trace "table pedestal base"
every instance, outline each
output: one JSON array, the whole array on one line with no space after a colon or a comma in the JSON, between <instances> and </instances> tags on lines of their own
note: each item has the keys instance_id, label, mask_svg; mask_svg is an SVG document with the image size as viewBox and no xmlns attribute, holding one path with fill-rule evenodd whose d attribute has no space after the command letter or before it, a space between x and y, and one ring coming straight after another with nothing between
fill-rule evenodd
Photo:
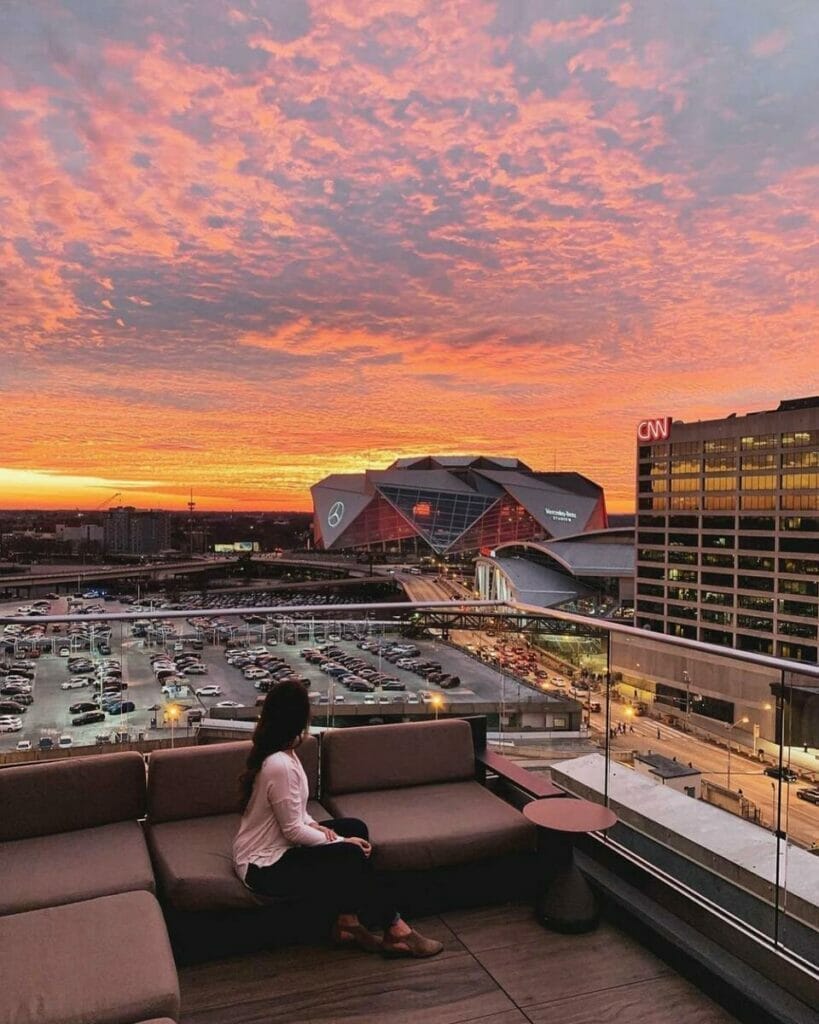
<instances>
[{"instance_id":1,"label":"table pedestal base","mask_svg":"<svg viewBox=\"0 0 819 1024\"><path fill-rule=\"evenodd\" d=\"M599 908L593 892L579 870L573 865L555 874L536 903L536 916L542 925L551 930L566 933L582 933L594 930L599 925Z\"/></svg>"},{"instance_id":2,"label":"table pedestal base","mask_svg":"<svg viewBox=\"0 0 819 1024\"><path fill-rule=\"evenodd\" d=\"M545 928L564 933L581 933L593 930L598 926L600 913L598 903L590 886L575 864L571 840L551 836L552 841L548 845L548 879L541 894L537 899L535 909L537 919Z\"/></svg>"}]
</instances>

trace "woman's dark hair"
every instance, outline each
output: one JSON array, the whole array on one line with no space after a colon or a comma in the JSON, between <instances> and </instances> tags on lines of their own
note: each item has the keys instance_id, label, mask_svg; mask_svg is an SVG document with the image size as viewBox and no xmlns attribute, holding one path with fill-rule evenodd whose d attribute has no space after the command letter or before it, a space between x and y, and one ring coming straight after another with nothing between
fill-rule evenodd
<instances>
[{"instance_id":1,"label":"woman's dark hair","mask_svg":"<svg viewBox=\"0 0 819 1024\"><path fill-rule=\"evenodd\" d=\"M265 759L270 755L298 744L310 721L311 708L307 691L301 682L293 681L284 681L274 685L267 694L252 740L252 748L246 763L246 769L240 777L240 810L243 814L250 800L255 780Z\"/></svg>"}]
</instances>

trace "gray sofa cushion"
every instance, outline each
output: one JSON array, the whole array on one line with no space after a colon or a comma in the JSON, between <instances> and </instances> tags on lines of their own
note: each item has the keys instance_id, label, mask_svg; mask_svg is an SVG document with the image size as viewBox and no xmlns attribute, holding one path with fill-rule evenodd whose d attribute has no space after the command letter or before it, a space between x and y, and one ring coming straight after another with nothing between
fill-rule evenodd
<instances>
[{"instance_id":1,"label":"gray sofa cushion","mask_svg":"<svg viewBox=\"0 0 819 1024\"><path fill-rule=\"evenodd\" d=\"M212 815L231 814L237 810L239 798L239 776L244 770L251 743L244 741L155 751L149 758L147 810L149 820L156 823L174 821ZM307 774L311 797L316 797L318 782L318 741L311 735L296 749Z\"/></svg>"},{"instance_id":2,"label":"gray sofa cushion","mask_svg":"<svg viewBox=\"0 0 819 1024\"><path fill-rule=\"evenodd\" d=\"M516 810L474 781L468 781L368 792L356 792L324 799L336 817L354 817L362 819L368 826L373 846L373 863L377 869L385 871L422 870L466 863L507 854L534 852L536 845L536 829Z\"/></svg>"},{"instance_id":3,"label":"gray sofa cushion","mask_svg":"<svg viewBox=\"0 0 819 1024\"><path fill-rule=\"evenodd\" d=\"M103 826L0 843L0 916L136 890L154 891L154 876L142 828L137 821L127 821Z\"/></svg>"},{"instance_id":4,"label":"gray sofa cushion","mask_svg":"<svg viewBox=\"0 0 819 1024\"><path fill-rule=\"evenodd\" d=\"M24 764L0 769L0 841L19 839L89 828L129 820L135 821L145 814L145 766L143 758L136 751L72 758L56 762Z\"/></svg>"},{"instance_id":5,"label":"gray sofa cushion","mask_svg":"<svg viewBox=\"0 0 819 1024\"><path fill-rule=\"evenodd\" d=\"M265 901L259 899L236 877L232 862L232 847L240 822L240 814L234 813L150 824L147 828L149 842L162 897L176 909L190 911L207 911L231 909L245 909L265 905ZM308 811L317 821L331 817L316 801L309 801Z\"/></svg>"},{"instance_id":6,"label":"gray sofa cushion","mask_svg":"<svg viewBox=\"0 0 819 1024\"><path fill-rule=\"evenodd\" d=\"M326 805L326 794L340 794L475 779L474 755L471 730L467 721L447 720L359 727L331 730L322 736L322 794Z\"/></svg>"},{"instance_id":7,"label":"gray sofa cushion","mask_svg":"<svg viewBox=\"0 0 819 1024\"><path fill-rule=\"evenodd\" d=\"M0 987L0 1024L132 1024L153 1018L177 1020L180 1003L177 975L162 914L156 899L146 892L134 892L14 915L0 920L0 959L7 982Z\"/></svg>"}]
</instances>

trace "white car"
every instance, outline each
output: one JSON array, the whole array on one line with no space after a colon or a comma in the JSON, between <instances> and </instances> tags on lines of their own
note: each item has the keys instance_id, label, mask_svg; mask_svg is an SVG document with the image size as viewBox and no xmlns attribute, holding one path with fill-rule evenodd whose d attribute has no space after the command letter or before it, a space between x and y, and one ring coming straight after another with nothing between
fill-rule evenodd
<instances>
[{"instance_id":1,"label":"white car","mask_svg":"<svg viewBox=\"0 0 819 1024\"><path fill-rule=\"evenodd\" d=\"M59 737L58 744L58 748L65 749L70 748L73 744L73 739L71 735L67 734L64 734Z\"/></svg>"},{"instance_id":2,"label":"white car","mask_svg":"<svg viewBox=\"0 0 819 1024\"><path fill-rule=\"evenodd\" d=\"M87 684L88 680L84 679L74 679L61 683L61 690L69 690L82 688Z\"/></svg>"},{"instance_id":3,"label":"white car","mask_svg":"<svg viewBox=\"0 0 819 1024\"><path fill-rule=\"evenodd\" d=\"M22 722L19 717L15 718L9 716L5 716L0 719L0 732L17 732L22 730Z\"/></svg>"},{"instance_id":4,"label":"white car","mask_svg":"<svg viewBox=\"0 0 819 1024\"><path fill-rule=\"evenodd\" d=\"M65 646L59 648L58 652L58 656L68 658L70 655L70 648Z\"/></svg>"},{"instance_id":5,"label":"white car","mask_svg":"<svg viewBox=\"0 0 819 1024\"><path fill-rule=\"evenodd\" d=\"M16 749L17 751L22 752L30 751L32 748L32 744L30 740L23 739L17 742Z\"/></svg>"},{"instance_id":6,"label":"white car","mask_svg":"<svg viewBox=\"0 0 819 1024\"><path fill-rule=\"evenodd\" d=\"M375 705L376 701L375 697L371 696L365 696L363 702L364 704L369 705Z\"/></svg>"},{"instance_id":7,"label":"white car","mask_svg":"<svg viewBox=\"0 0 819 1024\"><path fill-rule=\"evenodd\" d=\"M221 701L215 704L214 707L221 708L236 708L244 706L240 702L228 700L224 700L226 701Z\"/></svg>"},{"instance_id":8,"label":"white car","mask_svg":"<svg viewBox=\"0 0 819 1024\"><path fill-rule=\"evenodd\" d=\"M221 688L216 685L210 685L196 688L195 693L198 696L217 696L221 695Z\"/></svg>"},{"instance_id":9,"label":"white car","mask_svg":"<svg viewBox=\"0 0 819 1024\"><path fill-rule=\"evenodd\" d=\"M193 663L186 666L181 670L185 675L199 674L206 674L208 671L207 665Z\"/></svg>"}]
</instances>

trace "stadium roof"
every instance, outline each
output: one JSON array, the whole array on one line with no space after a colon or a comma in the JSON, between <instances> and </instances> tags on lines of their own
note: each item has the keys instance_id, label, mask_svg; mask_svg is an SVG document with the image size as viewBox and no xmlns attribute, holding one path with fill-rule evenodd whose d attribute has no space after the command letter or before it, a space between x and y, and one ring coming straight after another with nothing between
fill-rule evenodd
<instances>
[{"instance_id":1,"label":"stadium roof","mask_svg":"<svg viewBox=\"0 0 819 1024\"><path fill-rule=\"evenodd\" d=\"M315 540L326 549L360 546L415 537L437 552L476 549L516 538L534 540L574 536L579 532L607 526L604 494L598 484L575 472L536 473L519 459L470 455L408 457L399 459L387 468L354 474L332 474L313 486Z\"/></svg>"}]
</instances>

